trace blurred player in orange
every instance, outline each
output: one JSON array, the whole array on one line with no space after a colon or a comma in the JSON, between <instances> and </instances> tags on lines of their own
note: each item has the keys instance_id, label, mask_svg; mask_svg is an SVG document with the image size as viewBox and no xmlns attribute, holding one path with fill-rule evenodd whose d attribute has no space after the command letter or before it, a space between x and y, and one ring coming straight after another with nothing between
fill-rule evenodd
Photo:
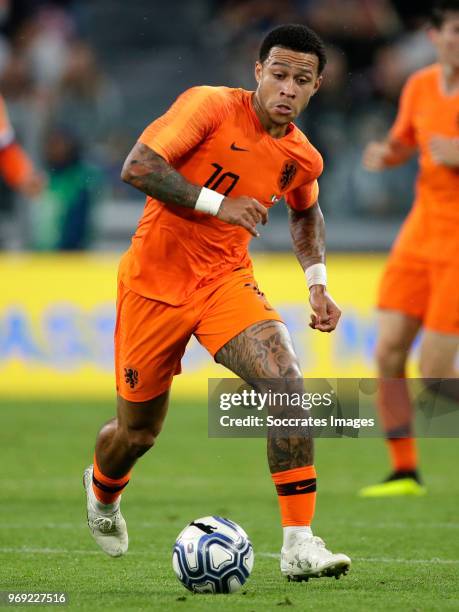
<instances>
[{"instance_id":1,"label":"blurred player in orange","mask_svg":"<svg viewBox=\"0 0 459 612\"><path fill-rule=\"evenodd\" d=\"M44 185L44 180L41 174L35 170L32 163L21 147L15 140L14 132L9 119L5 103L2 96L0 96L0 171L3 178L8 186L28 197L34 197L40 194Z\"/></svg>"},{"instance_id":2,"label":"blurred player in orange","mask_svg":"<svg viewBox=\"0 0 459 612\"><path fill-rule=\"evenodd\" d=\"M412 429L412 412L406 384L404 380L407 357L417 333L422 329L423 333L420 351L420 371L423 378L450 378L448 394L458 400L455 362L459 340L459 0L442 0L435 6L429 35L438 53L438 63L416 72L407 82L402 92L398 115L386 141L369 143L364 154L364 165L368 170L377 171L404 163L418 152L420 169L416 185L416 198L412 209L394 245L380 286L377 355L379 374L381 378L379 405L392 462L393 473L383 483L364 488L360 493L365 496L420 495L426 492L419 475L416 444Z\"/></svg>"},{"instance_id":3,"label":"blurred player in orange","mask_svg":"<svg viewBox=\"0 0 459 612\"><path fill-rule=\"evenodd\" d=\"M335 329L341 312L326 291L324 224L318 201L317 178L322 170L322 157L293 122L319 88L326 59L322 41L304 25L288 25L274 29L263 41L254 73L258 84L256 92L220 87L195 87L183 93L165 114L146 128L124 164L121 178L147 195L145 210L129 249L120 263L115 348L118 406L117 417L104 426L97 437L94 464L85 471L84 482L87 494L88 525L97 543L111 556L123 555L129 546L126 525L119 509L119 499L137 459L152 447L165 419L173 376L180 373L180 361L191 335L195 335L217 361L246 380L283 379L284 388L298 388L303 375L286 326L257 287L247 249L251 238L258 235L257 224L268 222L268 209L284 195L289 208L294 250L305 272L313 311L311 327L326 333ZM304 436L282 438L268 437L268 461L278 495L284 533L281 561L281 573L296 580L347 573L351 560L343 554L332 554L310 530L315 504L316 479L311 438Z\"/></svg>"}]
</instances>

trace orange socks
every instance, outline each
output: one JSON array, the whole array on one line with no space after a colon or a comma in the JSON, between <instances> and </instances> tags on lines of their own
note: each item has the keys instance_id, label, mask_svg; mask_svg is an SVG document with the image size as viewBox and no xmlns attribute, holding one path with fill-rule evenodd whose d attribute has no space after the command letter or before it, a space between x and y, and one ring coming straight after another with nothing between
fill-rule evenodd
<instances>
[{"instance_id":1,"label":"orange socks","mask_svg":"<svg viewBox=\"0 0 459 612\"><path fill-rule=\"evenodd\" d=\"M272 479L276 487L280 508L282 524L283 527L292 526L309 526L314 515L316 494L316 472L313 465L310 465L271 474Z\"/></svg>"},{"instance_id":2,"label":"orange socks","mask_svg":"<svg viewBox=\"0 0 459 612\"><path fill-rule=\"evenodd\" d=\"M388 446L394 471L410 472L416 470L418 461L416 442L414 438L410 437L404 438L395 438L387 439Z\"/></svg>"},{"instance_id":3,"label":"orange socks","mask_svg":"<svg viewBox=\"0 0 459 612\"><path fill-rule=\"evenodd\" d=\"M92 486L94 494L98 501L104 504L112 504L119 498L123 490L129 482L131 472L119 479L113 479L105 476L99 469L95 456L94 455L93 474L93 481Z\"/></svg>"},{"instance_id":4,"label":"orange socks","mask_svg":"<svg viewBox=\"0 0 459 612\"><path fill-rule=\"evenodd\" d=\"M392 464L394 471L411 472L417 469L417 453L416 442L412 435L413 410L406 380L404 377L388 379L380 378L379 383L378 406L386 437Z\"/></svg>"}]
</instances>

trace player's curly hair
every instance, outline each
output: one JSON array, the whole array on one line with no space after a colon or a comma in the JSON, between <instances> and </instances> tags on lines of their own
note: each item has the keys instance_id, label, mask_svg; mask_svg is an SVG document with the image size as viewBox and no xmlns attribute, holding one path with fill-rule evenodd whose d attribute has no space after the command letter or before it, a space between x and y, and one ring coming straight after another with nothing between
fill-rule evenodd
<instances>
[{"instance_id":1,"label":"player's curly hair","mask_svg":"<svg viewBox=\"0 0 459 612\"><path fill-rule=\"evenodd\" d=\"M294 51L313 54L317 56L319 64L317 69L320 75L323 71L327 62L326 57L325 46L321 38L311 29L305 25L297 24L286 24L275 28L266 35L260 47L259 56L259 60L262 64L266 60L272 47L276 46L286 48Z\"/></svg>"},{"instance_id":2,"label":"player's curly hair","mask_svg":"<svg viewBox=\"0 0 459 612\"><path fill-rule=\"evenodd\" d=\"M459 14L459 0L437 0L434 5L432 11L430 19L431 24L436 28L440 28L443 24L448 13L454 12Z\"/></svg>"}]
</instances>

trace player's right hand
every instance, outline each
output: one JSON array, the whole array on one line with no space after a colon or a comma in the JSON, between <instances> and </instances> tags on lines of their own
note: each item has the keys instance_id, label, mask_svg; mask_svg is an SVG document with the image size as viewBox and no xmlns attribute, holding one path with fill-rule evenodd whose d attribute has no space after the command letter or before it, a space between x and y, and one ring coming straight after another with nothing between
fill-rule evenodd
<instances>
[{"instance_id":1,"label":"player's right hand","mask_svg":"<svg viewBox=\"0 0 459 612\"><path fill-rule=\"evenodd\" d=\"M244 228L255 237L260 237L256 227L260 221L264 226L268 220L268 210L255 199L247 196L243 196L236 198L232 198L224 197L216 217L229 224L238 225Z\"/></svg>"},{"instance_id":2,"label":"player's right hand","mask_svg":"<svg viewBox=\"0 0 459 612\"><path fill-rule=\"evenodd\" d=\"M370 171L381 171L387 167L387 160L391 152L391 146L386 142L379 142L373 141L368 144L364 151L362 161L364 168Z\"/></svg>"}]
</instances>

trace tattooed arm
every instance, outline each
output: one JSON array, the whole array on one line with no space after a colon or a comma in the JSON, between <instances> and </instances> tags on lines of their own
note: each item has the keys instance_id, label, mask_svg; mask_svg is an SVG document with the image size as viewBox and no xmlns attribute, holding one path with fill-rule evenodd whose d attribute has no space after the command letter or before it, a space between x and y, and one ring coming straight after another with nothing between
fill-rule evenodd
<instances>
[{"instance_id":1,"label":"tattooed arm","mask_svg":"<svg viewBox=\"0 0 459 612\"><path fill-rule=\"evenodd\" d=\"M121 177L123 181L132 185L147 195L158 199L167 204L174 204L190 208L194 208L199 197L202 187L191 183L162 157L147 146L139 142L133 148L125 162L121 173ZM256 226L258 222L267 223L267 209L253 198L243 196L236 198L224 197L216 217L230 224L239 225L255 236L259 236Z\"/></svg>"},{"instance_id":2,"label":"tattooed arm","mask_svg":"<svg viewBox=\"0 0 459 612\"><path fill-rule=\"evenodd\" d=\"M167 162L150 148L139 142L134 147L126 159L121 173L121 177L123 181L132 185L147 195L158 199L166 203L176 204L193 209L200 193L201 187L189 182Z\"/></svg>"},{"instance_id":3,"label":"tattooed arm","mask_svg":"<svg viewBox=\"0 0 459 612\"><path fill-rule=\"evenodd\" d=\"M313 264L325 262L325 230L324 219L318 201L312 206L300 212L289 208L289 220L294 252L304 271ZM328 294L324 285L312 285L310 289L310 303L313 311L310 326L314 329L325 332L331 332L336 328L341 312L335 302Z\"/></svg>"},{"instance_id":4,"label":"tattooed arm","mask_svg":"<svg viewBox=\"0 0 459 612\"><path fill-rule=\"evenodd\" d=\"M297 211L289 208L289 222L294 252L304 271L308 267L316 263L325 263L325 227L323 215L319 206L318 201L314 205L302 211Z\"/></svg>"}]
</instances>

